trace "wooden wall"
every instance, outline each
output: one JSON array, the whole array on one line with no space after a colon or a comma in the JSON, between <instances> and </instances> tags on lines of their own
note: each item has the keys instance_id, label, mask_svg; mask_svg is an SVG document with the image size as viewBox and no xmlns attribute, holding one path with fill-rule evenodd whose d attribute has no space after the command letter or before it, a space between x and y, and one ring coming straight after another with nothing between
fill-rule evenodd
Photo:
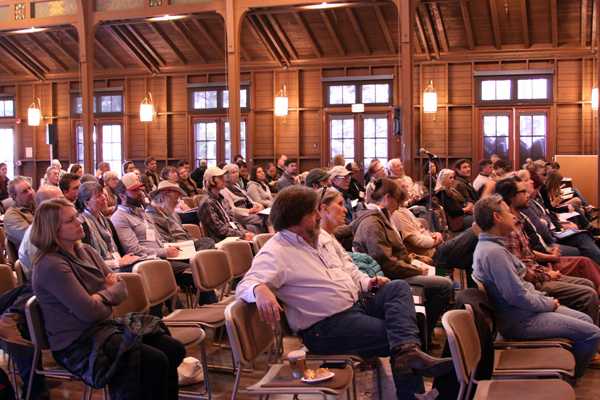
<instances>
[{"instance_id":1,"label":"wooden wall","mask_svg":"<svg viewBox=\"0 0 600 400\"><path fill-rule=\"evenodd\" d=\"M594 61L590 58L525 61L426 63L418 64L414 70L415 148L424 147L441 156L448 165L458 158L480 158L479 109L474 100L474 72L483 70L554 69L554 93L550 117L550 154L596 154L596 131L590 104L591 89L594 76ZM300 160L301 169L306 170L329 162L329 152L327 142L327 114L350 109L324 108L322 77L394 74L394 104L399 105L400 71L397 65L368 65L344 67L246 71L242 73L242 81L250 81L250 111L242 116L247 122L249 159L259 162L276 159L282 153ZM192 122L199 115L188 111L188 83L225 82L227 78L222 72L150 77L139 76L96 81L96 88L123 87L125 110L122 120L125 134L123 159L133 159L140 167L145 156L153 155L163 163L173 163L181 159L193 160ZM29 127L26 123L27 108L35 95L41 99L43 115L53 116L58 126L58 148L55 156L67 164L75 160L75 125L79 118L71 113L71 93L78 89L78 81L56 81L36 83L19 83L2 87L0 92L16 94L17 118L0 120L0 125L16 126L16 159L20 160L19 173L40 178L47 166L50 156L49 146L45 144L45 127ZM439 108L437 114L424 114L420 112L421 93L430 79L438 92ZM150 125L139 122L138 113L139 101L151 90L159 117ZM273 117L273 96L286 83L290 107L289 115L285 118ZM390 157L399 155L400 141L390 133ZM371 109L392 116L393 106ZM25 147L32 147L33 157L26 157Z\"/></svg>"}]
</instances>

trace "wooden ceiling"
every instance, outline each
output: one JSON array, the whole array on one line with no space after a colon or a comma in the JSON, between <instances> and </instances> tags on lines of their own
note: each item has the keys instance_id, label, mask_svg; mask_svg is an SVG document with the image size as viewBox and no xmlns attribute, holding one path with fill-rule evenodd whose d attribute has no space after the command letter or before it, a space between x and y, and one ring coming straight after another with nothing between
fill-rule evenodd
<instances>
[{"instance_id":1,"label":"wooden ceiling","mask_svg":"<svg viewBox=\"0 0 600 400\"><path fill-rule=\"evenodd\" d=\"M531 51L566 51L576 49L590 49L595 46L597 0L434 0L417 2L414 43L417 61L462 57L486 52ZM338 63L342 60L394 60L398 53L398 20L395 6L390 1L364 1L333 9L310 10L300 7L265 8L252 10L244 19L241 36L241 67L319 65ZM154 74L191 71L209 66L221 69L225 64L225 42L224 21L215 13L204 13L176 21L150 22L144 19L113 22L99 26L96 33L95 66L98 75L132 71ZM7 32L0 33L0 79L4 81L24 76L41 80L78 73L78 40L76 30L68 25L36 33L18 34Z\"/></svg>"}]
</instances>

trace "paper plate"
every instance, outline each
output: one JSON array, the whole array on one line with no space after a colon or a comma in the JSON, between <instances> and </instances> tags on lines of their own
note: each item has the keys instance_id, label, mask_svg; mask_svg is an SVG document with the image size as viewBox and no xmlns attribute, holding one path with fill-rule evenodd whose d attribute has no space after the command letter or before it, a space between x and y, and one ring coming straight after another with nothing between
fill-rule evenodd
<instances>
[{"instance_id":1,"label":"paper plate","mask_svg":"<svg viewBox=\"0 0 600 400\"><path fill-rule=\"evenodd\" d=\"M303 377L301 378L302 382L309 383L315 383L325 381L330 379L335 376L335 373L331 371L328 373L316 378L312 379L308 379Z\"/></svg>"}]
</instances>

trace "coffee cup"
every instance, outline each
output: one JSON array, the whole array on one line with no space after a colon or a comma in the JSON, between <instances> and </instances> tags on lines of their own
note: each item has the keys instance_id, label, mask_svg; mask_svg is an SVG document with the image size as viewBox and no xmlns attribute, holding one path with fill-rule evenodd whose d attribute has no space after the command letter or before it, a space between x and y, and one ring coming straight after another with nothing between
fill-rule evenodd
<instances>
[{"instance_id":1,"label":"coffee cup","mask_svg":"<svg viewBox=\"0 0 600 400\"><path fill-rule=\"evenodd\" d=\"M293 379L298 379L302 378L304 374L305 366L306 352L302 350L296 350L288 353L287 357L289 362L292 375Z\"/></svg>"}]
</instances>

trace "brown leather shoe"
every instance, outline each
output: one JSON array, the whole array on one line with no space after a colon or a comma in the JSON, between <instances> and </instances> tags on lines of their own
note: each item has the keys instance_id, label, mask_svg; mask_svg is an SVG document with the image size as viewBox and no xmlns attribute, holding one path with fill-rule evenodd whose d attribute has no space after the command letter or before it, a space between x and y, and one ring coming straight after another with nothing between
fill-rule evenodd
<instances>
[{"instance_id":1,"label":"brown leather shoe","mask_svg":"<svg viewBox=\"0 0 600 400\"><path fill-rule=\"evenodd\" d=\"M412 343L399 346L392 352L392 368L396 371L402 373L410 373L411 371L419 375L431 377L435 377L444 375L450 372L453 367L451 358L439 358L433 357L422 351L417 344Z\"/></svg>"}]
</instances>

